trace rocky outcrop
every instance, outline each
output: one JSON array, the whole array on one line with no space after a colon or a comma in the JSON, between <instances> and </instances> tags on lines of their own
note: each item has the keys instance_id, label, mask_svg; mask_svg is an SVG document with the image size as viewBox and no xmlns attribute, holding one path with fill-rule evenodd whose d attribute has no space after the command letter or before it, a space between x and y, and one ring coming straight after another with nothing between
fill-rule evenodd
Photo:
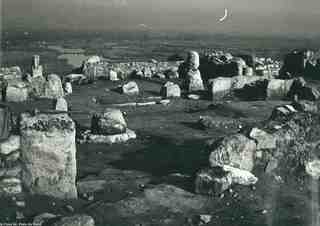
<instances>
[{"instance_id":1,"label":"rocky outcrop","mask_svg":"<svg viewBox=\"0 0 320 226\"><path fill-rule=\"evenodd\" d=\"M8 138L8 139L0 143L0 154L3 155L8 155L15 151L17 151L20 147L20 136L12 135Z\"/></svg>"},{"instance_id":2,"label":"rocky outcrop","mask_svg":"<svg viewBox=\"0 0 320 226\"><path fill-rule=\"evenodd\" d=\"M77 192L75 184L76 174L76 156L75 133L75 125L71 118L65 114L49 115L41 114L33 116L26 113L21 116L20 130L21 132L21 161L23 166L22 177L24 186L30 193L51 196L63 199L70 199L77 198Z\"/></svg>"},{"instance_id":3,"label":"rocky outcrop","mask_svg":"<svg viewBox=\"0 0 320 226\"><path fill-rule=\"evenodd\" d=\"M221 193L226 189L233 184L250 185L255 184L258 179L250 171L255 168L270 174L275 172L281 175L290 175L303 167L310 176L316 178L320 177L320 164L316 153L319 142L317 134L320 130L319 122L320 118L318 114L314 112L314 108L310 111L298 111L291 105L283 105L275 108L269 120L259 127L249 128L242 129L240 133L225 137L220 140L208 142L208 150L211 152L209 158L210 168L199 172L196 181L196 192L209 195Z\"/></svg>"},{"instance_id":4,"label":"rocky outcrop","mask_svg":"<svg viewBox=\"0 0 320 226\"><path fill-rule=\"evenodd\" d=\"M239 95L237 91L242 89L246 86L250 84L253 84L259 81L263 81L267 78L264 77L256 76L236 76L232 77L220 77L213 79L208 80L209 85L209 89L211 93L213 100L215 101L223 99L227 97L231 97L235 95ZM256 96L256 92L255 95L253 96Z\"/></svg>"}]
</instances>

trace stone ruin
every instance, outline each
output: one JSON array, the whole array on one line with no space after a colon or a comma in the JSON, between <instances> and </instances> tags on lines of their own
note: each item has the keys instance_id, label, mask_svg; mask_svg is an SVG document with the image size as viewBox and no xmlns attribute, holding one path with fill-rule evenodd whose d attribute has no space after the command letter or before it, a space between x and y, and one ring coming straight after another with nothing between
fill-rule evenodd
<instances>
[{"instance_id":1,"label":"stone ruin","mask_svg":"<svg viewBox=\"0 0 320 226\"><path fill-rule=\"evenodd\" d=\"M198 53L194 51L190 51L188 54L187 59L180 65L179 69L179 73L184 81L183 88L187 90L189 92L202 91L204 90L204 86L200 71L199 72L200 60L199 55Z\"/></svg>"},{"instance_id":2,"label":"stone ruin","mask_svg":"<svg viewBox=\"0 0 320 226\"><path fill-rule=\"evenodd\" d=\"M19 125L19 135L12 134L0 144L1 164L0 172L1 176L0 185L0 196L11 196L26 193L51 196L62 199L72 199L77 198L77 191L75 183L76 179L76 154L75 131L75 125L71 118L65 114L44 114L32 115L29 113L22 113Z\"/></svg>"},{"instance_id":3,"label":"stone ruin","mask_svg":"<svg viewBox=\"0 0 320 226\"><path fill-rule=\"evenodd\" d=\"M101 113L97 113L92 115L91 122L91 129L89 130L82 131L80 137L80 143L103 143L107 144L122 143L126 142L132 139L136 139L136 133L128 128L127 124L122 112L117 109L107 108Z\"/></svg>"},{"instance_id":4,"label":"stone ruin","mask_svg":"<svg viewBox=\"0 0 320 226\"><path fill-rule=\"evenodd\" d=\"M32 66L31 71L32 69L32 77L42 77L43 75L43 68L41 64L40 66L40 56L38 55L34 55L33 57Z\"/></svg>"},{"instance_id":5,"label":"stone ruin","mask_svg":"<svg viewBox=\"0 0 320 226\"><path fill-rule=\"evenodd\" d=\"M64 96L65 94L63 89L61 80L59 76L54 74L51 74L47 76L42 76L42 68L39 62L39 57L37 54L33 59L32 69L33 71L33 76L29 76L24 77L21 72L20 68L16 67L8 68L1 68L0 73L2 74L1 85L2 100L9 102L23 102L32 99L44 98L51 99L56 99Z\"/></svg>"},{"instance_id":6,"label":"stone ruin","mask_svg":"<svg viewBox=\"0 0 320 226\"><path fill-rule=\"evenodd\" d=\"M209 88L211 95L213 101L218 101L230 98L236 97L243 100L274 100L293 99L295 95L300 99L305 100L309 100L314 101L319 99L320 95L319 91L311 86L306 84L303 78L299 78L287 80L277 79L268 77L254 76L237 76L233 77L221 77L209 80Z\"/></svg>"},{"instance_id":7,"label":"stone ruin","mask_svg":"<svg viewBox=\"0 0 320 226\"><path fill-rule=\"evenodd\" d=\"M285 56L283 65L280 71L280 78L289 79L295 77L303 76L314 79L318 79L318 75L320 72L320 62L319 53L316 53L310 50L293 50L293 51L289 53Z\"/></svg>"},{"instance_id":8,"label":"stone ruin","mask_svg":"<svg viewBox=\"0 0 320 226\"><path fill-rule=\"evenodd\" d=\"M13 66L15 67L11 67L7 68L9 67L0 68L0 78L6 80L14 78L22 78L22 71L20 67L18 66Z\"/></svg>"},{"instance_id":9,"label":"stone ruin","mask_svg":"<svg viewBox=\"0 0 320 226\"><path fill-rule=\"evenodd\" d=\"M93 63L84 62L82 69L82 73L84 77L90 79L88 80L93 80L102 79L115 81L118 80L124 80L128 78L149 78L153 77L157 74L163 74L164 76L172 78L175 77L175 78L179 76L177 72L179 66L181 62L177 61L169 62L127 62L113 63L102 60L99 58L100 60Z\"/></svg>"},{"instance_id":10,"label":"stone ruin","mask_svg":"<svg viewBox=\"0 0 320 226\"><path fill-rule=\"evenodd\" d=\"M319 141L317 135L319 131L319 115L314 111L318 109L313 102L299 101L301 102L295 102L291 105L280 106L275 108L270 118L262 126L245 128L238 133L220 139L207 141L207 146L209 155L207 168L200 171L197 175L195 182L196 193L207 195L219 195L230 187L235 184L247 185L252 185L256 183L258 179L252 172L261 171L268 174L275 172L281 175L286 174L290 175L303 167L305 173L319 178L320 174L320 166L317 154Z\"/></svg>"}]
</instances>

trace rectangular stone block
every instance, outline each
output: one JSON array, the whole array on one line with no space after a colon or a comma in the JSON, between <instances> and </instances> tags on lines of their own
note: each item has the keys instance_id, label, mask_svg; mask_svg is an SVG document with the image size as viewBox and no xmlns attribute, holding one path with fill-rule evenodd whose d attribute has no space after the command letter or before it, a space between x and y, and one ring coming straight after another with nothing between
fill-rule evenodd
<instances>
[{"instance_id":1,"label":"rectangular stone block","mask_svg":"<svg viewBox=\"0 0 320 226\"><path fill-rule=\"evenodd\" d=\"M76 177L76 154L75 131L75 124L71 118L65 114L59 114L51 115L41 114L33 116L25 112L21 117L20 129L21 133L21 159L23 167L22 176L24 187L32 194L46 195L63 199L70 199L77 198L77 192L75 183Z\"/></svg>"}]
</instances>

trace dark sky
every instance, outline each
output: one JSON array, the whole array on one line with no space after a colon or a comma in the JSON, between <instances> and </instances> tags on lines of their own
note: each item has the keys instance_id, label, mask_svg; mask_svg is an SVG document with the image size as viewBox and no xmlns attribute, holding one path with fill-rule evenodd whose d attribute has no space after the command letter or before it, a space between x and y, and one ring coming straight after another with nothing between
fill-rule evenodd
<instances>
[{"instance_id":1,"label":"dark sky","mask_svg":"<svg viewBox=\"0 0 320 226\"><path fill-rule=\"evenodd\" d=\"M320 0L0 0L2 3L2 23L5 28L39 28L80 30L129 30L140 29L185 31L202 32L218 32L227 33L234 32L252 34L280 34L287 35L296 34L302 36L316 35L320 34ZM228 8L230 16L225 22L219 24L218 19L224 15L224 8Z\"/></svg>"}]
</instances>

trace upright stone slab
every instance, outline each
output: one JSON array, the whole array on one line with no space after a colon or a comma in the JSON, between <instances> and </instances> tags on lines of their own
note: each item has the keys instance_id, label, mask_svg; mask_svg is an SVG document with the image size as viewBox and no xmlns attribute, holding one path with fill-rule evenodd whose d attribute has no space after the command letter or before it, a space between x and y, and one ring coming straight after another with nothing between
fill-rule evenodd
<instances>
[{"instance_id":1,"label":"upright stone slab","mask_svg":"<svg viewBox=\"0 0 320 226\"><path fill-rule=\"evenodd\" d=\"M59 98L53 101L54 103L54 110L61 111L68 111L68 105L67 101L63 98L61 98L63 97Z\"/></svg>"},{"instance_id":2,"label":"upright stone slab","mask_svg":"<svg viewBox=\"0 0 320 226\"><path fill-rule=\"evenodd\" d=\"M61 80L59 76L54 74L50 74L47 79L45 86L45 95L44 93L45 98L53 99L57 99L57 98L65 96L64 95L64 91L63 89Z\"/></svg>"},{"instance_id":3,"label":"upright stone slab","mask_svg":"<svg viewBox=\"0 0 320 226\"><path fill-rule=\"evenodd\" d=\"M188 54L186 62L187 63L189 68L192 69L198 69L200 65L200 61L199 54L195 51L189 51Z\"/></svg>"},{"instance_id":4,"label":"upright stone slab","mask_svg":"<svg viewBox=\"0 0 320 226\"><path fill-rule=\"evenodd\" d=\"M222 77L218 77L218 78L210 80L209 82L210 84L212 94L212 98L215 102L215 100L220 100L226 96L231 93L233 81L232 78Z\"/></svg>"},{"instance_id":5,"label":"upright stone slab","mask_svg":"<svg viewBox=\"0 0 320 226\"><path fill-rule=\"evenodd\" d=\"M187 74L187 76L186 87L189 92L200 91L204 90L204 85L202 79L201 74L199 70L189 70Z\"/></svg>"},{"instance_id":6,"label":"upright stone slab","mask_svg":"<svg viewBox=\"0 0 320 226\"><path fill-rule=\"evenodd\" d=\"M181 90L179 86L179 85L176 84L172 82L167 82L167 84L166 82L162 88L161 87L160 93L162 97L167 98L176 97L180 97L181 95Z\"/></svg>"},{"instance_id":7,"label":"upright stone slab","mask_svg":"<svg viewBox=\"0 0 320 226\"><path fill-rule=\"evenodd\" d=\"M77 198L77 192L75 183L76 177L76 155L75 132L75 124L71 118L66 114L52 114L48 115L44 114L33 116L28 113L23 113L21 117L20 129L21 133L21 159L23 167L22 176L24 187L32 194L46 195L63 199L70 199Z\"/></svg>"}]
</instances>

